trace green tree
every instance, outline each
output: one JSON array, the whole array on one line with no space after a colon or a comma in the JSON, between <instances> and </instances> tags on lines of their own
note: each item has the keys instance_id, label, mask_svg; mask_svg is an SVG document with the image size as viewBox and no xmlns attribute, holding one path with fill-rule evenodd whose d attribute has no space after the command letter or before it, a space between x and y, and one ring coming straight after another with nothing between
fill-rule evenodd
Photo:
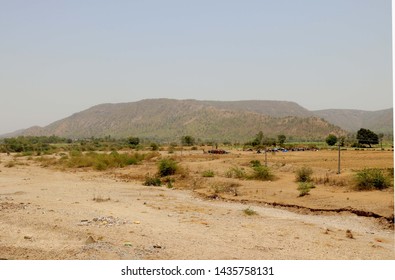
<instances>
[{"instance_id":1,"label":"green tree","mask_svg":"<svg viewBox=\"0 0 395 280\"><path fill-rule=\"evenodd\" d=\"M257 134L256 134L255 138L252 140L251 145L255 147L256 146L258 146L262 144L264 136L262 131L261 131Z\"/></svg>"},{"instance_id":2,"label":"green tree","mask_svg":"<svg viewBox=\"0 0 395 280\"><path fill-rule=\"evenodd\" d=\"M160 150L159 149L159 145L156 143L152 142L150 145L151 149L154 151Z\"/></svg>"},{"instance_id":3,"label":"green tree","mask_svg":"<svg viewBox=\"0 0 395 280\"><path fill-rule=\"evenodd\" d=\"M372 144L378 144L379 142L379 138L377 134L368 129L361 128L357 133L357 139L360 145L361 144L365 144L369 145L370 148Z\"/></svg>"},{"instance_id":4,"label":"green tree","mask_svg":"<svg viewBox=\"0 0 395 280\"><path fill-rule=\"evenodd\" d=\"M326 143L330 146L331 146L335 145L338 140L338 139L335 135L331 134L329 134L325 141L326 141Z\"/></svg>"},{"instance_id":5,"label":"green tree","mask_svg":"<svg viewBox=\"0 0 395 280\"><path fill-rule=\"evenodd\" d=\"M279 145L283 145L284 144L286 140L286 136L282 134L277 136Z\"/></svg>"},{"instance_id":6,"label":"green tree","mask_svg":"<svg viewBox=\"0 0 395 280\"><path fill-rule=\"evenodd\" d=\"M186 136L182 136L181 139L182 144L186 146L191 146L195 144L195 140L192 136L188 135L184 135Z\"/></svg>"},{"instance_id":7,"label":"green tree","mask_svg":"<svg viewBox=\"0 0 395 280\"><path fill-rule=\"evenodd\" d=\"M133 146L137 146L140 142L140 139L137 137L129 137L128 140L129 145Z\"/></svg>"}]
</instances>

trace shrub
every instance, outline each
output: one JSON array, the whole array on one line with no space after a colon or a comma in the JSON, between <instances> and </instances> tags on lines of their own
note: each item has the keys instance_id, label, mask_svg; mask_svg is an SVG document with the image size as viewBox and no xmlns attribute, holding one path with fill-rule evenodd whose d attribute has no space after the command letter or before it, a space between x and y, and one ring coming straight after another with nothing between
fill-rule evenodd
<instances>
[{"instance_id":1,"label":"shrub","mask_svg":"<svg viewBox=\"0 0 395 280\"><path fill-rule=\"evenodd\" d=\"M253 173L250 177L250 179L262 180L263 181L269 180L273 179L274 176L273 175L269 168L265 166L260 165L253 168Z\"/></svg>"},{"instance_id":2,"label":"shrub","mask_svg":"<svg viewBox=\"0 0 395 280\"><path fill-rule=\"evenodd\" d=\"M312 185L314 184L310 182L299 182L299 185L297 189L298 189L299 193L299 197L301 197L309 194L310 190L316 186Z\"/></svg>"},{"instance_id":3,"label":"shrub","mask_svg":"<svg viewBox=\"0 0 395 280\"><path fill-rule=\"evenodd\" d=\"M147 175L145 179L145 183L144 181L143 185L148 186L161 186L162 182L161 182L160 178L156 177L151 177Z\"/></svg>"},{"instance_id":4,"label":"shrub","mask_svg":"<svg viewBox=\"0 0 395 280\"><path fill-rule=\"evenodd\" d=\"M387 168L387 174L392 178L394 178L394 168Z\"/></svg>"},{"instance_id":5,"label":"shrub","mask_svg":"<svg viewBox=\"0 0 395 280\"><path fill-rule=\"evenodd\" d=\"M325 174L325 177L316 177L312 179L312 183L313 182L316 184L321 184L333 186L346 186L348 183L348 179L343 177L334 177L327 174Z\"/></svg>"},{"instance_id":6,"label":"shrub","mask_svg":"<svg viewBox=\"0 0 395 280\"><path fill-rule=\"evenodd\" d=\"M313 174L313 170L309 167L305 167L305 166L296 170L296 181L299 182L310 182L311 180L311 175Z\"/></svg>"},{"instance_id":7,"label":"shrub","mask_svg":"<svg viewBox=\"0 0 395 280\"><path fill-rule=\"evenodd\" d=\"M178 169L177 163L172 159L170 158L166 158L159 161L158 169L159 167L159 172L158 172L160 177L166 177L164 176L174 175Z\"/></svg>"},{"instance_id":8,"label":"shrub","mask_svg":"<svg viewBox=\"0 0 395 280\"><path fill-rule=\"evenodd\" d=\"M173 184L175 181L174 179L170 177L167 177L163 179L163 182L166 183L167 188L171 188L170 189L174 187Z\"/></svg>"},{"instance_id":9,"label":"shrub","mask_svg":"<svg viewBox=\"0 0 395 280\"><path fill-rule=\"evenodd\" d=\"M93 199L93 201L98 202L103 202L110 201L111 199L110 197L104 198L100 195L98 196L95 195Z\"/></svg>"},{"instance_id":10,"label":"shrub","mask_svg":"<svg viewBox=\"0 0 395 280\"><path fill-rule=\"evenodd\" d=\"M247 177L246 172L242 169L238 167L232 167L226 172L225 176L229 178L232 178L243 179Z\"/></svg>"},{"instance_id":11,"label":"shrub","mask_svg":"<svg viewBox=\"0 0 395 280\"><path fill-rule=\"evenodd\" d=\"M250 162L252 168L261 166L261 164L259 160L253 160L251 161Z\"/></svg>"},{"instance_id":12,"label":"shrub","mask_svg":"<svg viewBox=\"0 0 395 280\"><path fill-rule=\"evenodd\" d=\"M247 216L257 215L257 212L249 207L243 210L244 214L249 215Z\"/></svg>"},{"instance_id":13,"label":"shrub","mask_svg":"<svg viewBox=\"0 0 395 280\"><path fill-rule=\"evenodd\" d=\"M80 150L74 149L70 151L69 154L71 157L80 156L82 156L82 152Z\"/></svg>"},{"instance_id":14,"label":"shrub","mask_svg":"<svg viewBox=\"0 0 395 280\"><path fill-rule=\"evenodd\" d=\"M159 145L156 143L151 143L150 146L152 151L156 151L159 150Z\"/></svg>"},{"instance_id":15,"label":"shrub","mask_svg":"<svg viewBox=\"0 0 395 280\"><path fill-rule=\"evenodd\" d=\"M214 171L210 170L207 170L203 171L203 172L202 176L205 177L214 177Z\"/></svg>"},{"instance_id":16,"label":"shrub","mask_svg":"<svg viewBox=\"0 0 395 280\"><path fill-rule=\"evenodd\" d=\"M368 190L377 189L379 190L390 187L390 181L388 177L382 171L382 170L375 168L366 168L356 173L356 186L357 190Z\"/></svg>"},{"instance_id":17,"label":"shrub","mask_svg":"<svg viewBox=\"0 0 395 280\"><path fill-rule=\"evenodd\" d=\"M238 187L242 186L241 185L237 183L219 182L218 184L218 182L211 186L211 187L214 192L214 194L229 193L235 195L233 196L237 196L239 195L238 191Z\"/></svg>"},{"instance_id":18,"label":"shrub","mask_svg":"<svg viewBox=\"0 0 395 280\"><path fill-rule=\"evenodd\" d=\"M105 170L109 168L117 168L137 164L145 158L145 155L137 153L131 154L120 154L114 151L109 154L103 153L90 152L83 154L80 152L70 152L70 157L64 156L57 162L63 164L64 164L68 167L73 168L78 168L91 167L95 169L100 171Z\"/></svg>"}]
</instances>

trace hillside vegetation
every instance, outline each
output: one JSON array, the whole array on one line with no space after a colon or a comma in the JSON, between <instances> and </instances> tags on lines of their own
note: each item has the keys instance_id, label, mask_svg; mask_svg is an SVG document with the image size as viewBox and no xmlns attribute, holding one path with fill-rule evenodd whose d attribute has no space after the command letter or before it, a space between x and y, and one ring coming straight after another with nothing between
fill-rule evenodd
<instances>
[{"instance_id":1,"label":"hillside vegetation","mask_svg":"<svg viewBox=\"0 0 395 280\"><path fill-rule=\"evenodd\" d=\"M388 133L392 134L393 130L393 110L391 107L390 109L375 111L350 110L340 109L325 110L313 111L313 113L318 116L323 118L329 122L339 126L342 128L351 132L355 132L360 128L367 128L373 130L377 133Z\"/></svg>"},{"instance_id":2,"label":"hillside vegetation","mask_svg":"<svg viewBox=\"0 0 395 280\"><path fill-rule=\"evenodd\" d=\"M330 133L338 135L345 135L346 131L316 116L294 116L291 113L298 111L302 115L307 111L295 103L278 101L262 102L222 102L215 102L188 100L154 99L128 103L98 105L64 119L55 122L43 128L35 127L23 131L21 135L54 135L71 138L102 137L109 135L113 137L127 137L131 135L163 141L172 141L177 140L183 135L192 135L203 140L214 140L245 141L249 140L259 131L263 131L265 136L274 137L280 134L294 137L300 140L321 140ZM265 106L271 108L266 115L264 112ZM271 116L270 112L276 111L277 116ZM260 113L259 104L263 105ZM251 103L256 103L254 108ZM251 110L247 109L251 106Z\"/></svg>"}]
</instances>

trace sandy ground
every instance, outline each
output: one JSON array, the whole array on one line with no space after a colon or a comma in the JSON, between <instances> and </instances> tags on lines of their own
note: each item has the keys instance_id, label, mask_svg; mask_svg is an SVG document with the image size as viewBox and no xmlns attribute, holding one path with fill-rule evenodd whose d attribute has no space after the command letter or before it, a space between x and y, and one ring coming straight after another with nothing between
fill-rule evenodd
<instances>
[{"instance_id":1,"label":"sandy ground","mask_svg":"<svg viewBox=\"0 0 395 280\"><path fill-rule=\"evenodd\" d=\"M186 190L143 186L139 180L119 180L121 174L104 172L89 171L81 172L64 171L40 167L36 164L22 165L6 168L7 156L2 154L0 168L0 259L198 259L395 259L393 227L376 218L358 216L349 212L305 212L287 208L272 207L269 203L274 201L291 204L298 203L307 207L332 208L348 207L379 213L385 217L393 213L393 190L385 192L351 192L341 187L322 186L313 190L310 196L297 199L296 183L290 184L292 174L286 170L276 183L283 187L275 192L268 181L259 185L261 192L257 192L252 181L241 182L237 192L241 193L236 197L223 193L224 199L228 195L233 201L204 199L202 194L210 194L210 188L200 188L199 183L208 186L226 182L227 178L220 177L196 179L193 188ZM216 161L234 165L235 159L213 157L208 165L199 158L186 164L190 173L196 174L205 168L220 168ZM140 166L133 166L122 170L122 174L153 170L154 163ZM249 208L257 213L249 216L243 212ZM290 167L284 164L280 169ZM368 199L374 197L373 202Z\"/></svg>"}]
</instances>

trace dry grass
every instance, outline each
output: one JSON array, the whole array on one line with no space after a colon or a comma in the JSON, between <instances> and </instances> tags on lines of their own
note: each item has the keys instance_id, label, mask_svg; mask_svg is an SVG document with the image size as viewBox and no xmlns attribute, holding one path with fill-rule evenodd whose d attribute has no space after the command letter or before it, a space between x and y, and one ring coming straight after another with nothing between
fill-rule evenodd
<instances>
[{"instance_id":1,"label":"dry grass","mask_svg":"<svg viewBox=\"0 0 395 280\"><path fill-rule=\"evenodd\" d=\"M214 194L223 194L225 193L230 194L234 196L238 196L239 194L238 189L240 186L240 184L239 183L229 182L217 182L212 185L211 184L211 189Z\"/></svg>"},{"instance_id":2,"label":"dry grass","mask_svg":"<svg viewBox=\"0 0 395 280\"><path fill-rule=\"evenodd\" d=\"M106 202L111 200L111 198L109 197L105 198L100 195L97 196L95 195L92 200L96 202Z\"/></svg>"},{"instance_id":3,"label":"dry grass","mask_svg":"<svg viewBox=\"0 0 395 280\"><path fill-rule=\"evenodd\" d=\"M331 175L327 173L324 176L320 177L313 177L312 180L315 184L319 184L333 186L343 187L349 185L350 185L350 178L342 176L336 175Z\"/></svg>"}]
</instances>

